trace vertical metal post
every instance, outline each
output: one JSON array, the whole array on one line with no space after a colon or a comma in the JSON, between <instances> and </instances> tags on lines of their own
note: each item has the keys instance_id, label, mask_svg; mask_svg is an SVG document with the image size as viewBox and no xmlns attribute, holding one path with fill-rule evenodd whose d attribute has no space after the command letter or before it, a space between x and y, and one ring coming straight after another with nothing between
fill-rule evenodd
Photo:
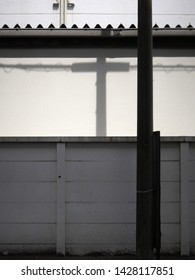
<instances>
[{"instance_id":1,"label":"vertical metal post","mask_svg":"<svg viewBox=\"0 0 195 280\"><path fill-rule=\"evenodd\" d=\"M161 194L160 179L160 133L161 132L157 131L153 133L153 177L154 197L154 247L156 250L156 259L160 259L161 241L161 223L160 216L161 218L160 211Z\"/></svg>"},{"instance_id":2,"label":"vertical metal post","mask_svg":"<svg viewBox=\"0 0 195 280\"><path fill-rule=\"evenodd\" d=\"M153 129L153 87L152 42L152 0L138 0L138 97L137 142L137 212L136 245L136 249L137 259L153 259L154 255L153 250L153 178L152 155L153 147L152 143Z\"/></svg>"},{"instance_id":3,"label":"vertical metal post","mask_svg":"<svg viewBox=\"0 0 195 280\"><path fill-rule=\"evenodd\" d=\"M60 0L60 25L65 24L66 24L66 20L67 6L67 0Z\"/></svg>"}]
</instances>

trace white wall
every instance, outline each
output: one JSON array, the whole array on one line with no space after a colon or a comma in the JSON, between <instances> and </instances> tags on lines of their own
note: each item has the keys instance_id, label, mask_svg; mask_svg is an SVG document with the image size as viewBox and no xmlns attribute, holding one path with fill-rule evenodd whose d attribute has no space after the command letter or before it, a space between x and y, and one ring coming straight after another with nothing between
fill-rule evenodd
<instances>
[{"instance_id":1,"label":"white wall","mask_svg":"<svg viewBox=\"0 0 195 280\"><path fill-rule=\"evenodd\" d=\"M32 252L37 249L41 252L47 250L55 252L56 248L56 182L56 145L52 143L50 144L20 144L16 146L11 144L0 144L0 164L1 168L0 185L0 191L1 195L0 202L0 208L1 212L0 221L0 231L1 229L0 244L1 252L8 251L14 253L21 251Z\"/></svg>"},{"instance_id":2,"label":"white wall","mask_svg":"<svg viewBox=\"0 0 195 280\"><path fill-rule=\"evenodd\" d=\"M95 136L99 135L108 136L136 136L137 122L137 59L133 57L125 58L83 58L0 58L0 81L1 85L0 106L0 136ZM194 105L195 101L194 89L195 71L195 58L189 57L154 57L154 130L160 130L162 136L195 136L195 117ZM112 56L112 49L109 54Z\"/></svg>"},{"instance_id":3,"label":"white wall","mask_svg":"<svg viewBox=\"0 0 195 280\"><path fill-rule=\"evenodd\" d=\"M79 27L83 27L87 22L92 28L98 23L105 28L108 24L112 24L116 28L121 22L125 27L129 27L132 23L137 25L137 0L92 0L69 0L69 2L75 4L74 8L67 8L66 25L69 27L76 23ZM58 8L53 8L53 3L56 3L56 0L33 0L35 1L27 0L0 0L0 26L7 24L11 27L15 26L17 22L21 27L25 27L28 23L35 27L40 23L45 27L47 27L52 23L58 28L60 24L60 4ZM185 27L190 24L195 25L195 2L192 0L153 0L153 24L157 23L161 27L168 23L172 28L179 24Z\"/></svg>"},{"instance_id":4,"label":"white wall","mask_svg":"<svg viewBox=\"0 0 195 280\"><path fill-rule=\"evenodd\" d=\"M195 187L195 178L194 174L195 160L195 147L194 143L191 143L190 146L189 164L188 168L189 167L190 180L189 185L189 194L190 200L189 209L190 217L189 215L190 227L190 242L192 247L192 251L195 251L195 234L191 233L195 230Z\"/></svg>"},{"instance_id":5,"label":"white wall","mask_svg":"<svg viewBox=\"0 0 195 280\"><path fill-rule=\"evenodd\" d=\"M21 139L17 138L5 139L0 138L0 253L7 251L11 253L25 252L29 253L49 251L61 253L81 254L98 253L135 253L136 221L136 143L134 139L113 138L115 139L89 138L50 138L46 139L36 138ZM195 253L195 178L194 174L195 162L195 144L192 138L170 138L161 140L161 210L162 252L188 255L190 253Z\"/></svg>"},{"instance_id":6,"label":"white wall","mask_svg":"<svg viewBox=\"0 0 195 280\"><path fill-rule=\"evenodd\" d=\"M74 0L75 6L73 10L68 10L67 21L68 25L75 23L82 27L86 22L93 27L98 23L103 27L105 27L109 24L111 24L115 27L122 23L127 29L132 23L137 25L137 0L119 0L121 1L113 0L106 0L108 1L100 0L101 1L93 0ZM160 27L164 27L168 23L171 27L175 27L178 23L184 27L190 25L188 23L195 24L195 2L192 0L153 0L153 24L157 23Z\"/></svg>"},{"instance_id":7,"label":"white wall","mask_svg":"<svg viewBox=\"0 0 195 280\"><path fill-rule=\"evenodd\" d=\"M195 58L190 57L186 57L164 58L154 58L154 127L162 132L162 135L195 135L194 125L195 115L194 111L193 106L195 99L194 90L195 68Z\"/></svg>"},{"instance_id":8,"label":"white wall","mask_svg":"<svg viewBox=\"0 0 195 280\"><path fill-rule=\"evenodd\" d=\"M22 27L24 27L28 24L30 24L34 27L37 27L38 24L42 24L44 27L48 27L52 22L55 26L59 26L59 12L58 8L57 10L53 8L53 0L40 0L42 1L36 0L33 1L29 0L0 0L0 26L7 24L10 28L16 26L14 25L18 24Z\"/></svg>"},{"instance_id":9,"label":"white wall","mask_svg":"<svg viewBox=\"0 0 195 280\"><path fill-rule=\"evenodd\" d=\"M46 136L53 135L76 136L115 135L135 135L136 123L136 116L135 112L136 102L136 70L130 71L130 64L136 65L136 58L126 59L107 59L105 64L105 58L101 59L91 58L60 58L42 59L26 58L24 59L1 59L0 72L0 81L2 86L0 118L1 136L5 135L14 136L18 135L34 136L39 135Z\"/></svg>"}]
</instances>

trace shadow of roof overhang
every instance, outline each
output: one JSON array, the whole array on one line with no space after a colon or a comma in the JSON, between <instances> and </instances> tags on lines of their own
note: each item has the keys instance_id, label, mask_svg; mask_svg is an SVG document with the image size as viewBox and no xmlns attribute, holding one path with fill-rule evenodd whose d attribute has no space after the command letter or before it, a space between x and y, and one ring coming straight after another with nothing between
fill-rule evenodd
<instances>
[{"instance_id":1,"label":"shadow of roof overhang","mask_svg":"<svg viewBox=\"0 0 195 280\"><path fill-rule=\"evenodd\" d=\"M28 49L39 48L50 49L73 48L77 49L88 48L116 48L137 49L138 28L133 28L126 29L122 28L104 28L106 29L98 28L91 29L89 28L81 28L83 29L75 28L66 29L58 28L19 28L4 28L0 29L0 49L4 48L15 49ZM154 49L195 49L195 28L153 28L153 45Z\"/></svg>"}]
</instances>

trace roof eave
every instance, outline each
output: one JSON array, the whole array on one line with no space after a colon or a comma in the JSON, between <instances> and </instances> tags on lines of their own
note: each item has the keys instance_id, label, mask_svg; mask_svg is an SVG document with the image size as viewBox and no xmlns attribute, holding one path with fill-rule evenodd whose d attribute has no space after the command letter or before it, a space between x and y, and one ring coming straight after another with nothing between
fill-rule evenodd
<instances>
[{"instance_id":1,"label":"roof eave","mask_svg":"<svg viewBox=\"0 0 195 280\"><path fill-rule=\"evenodd\" d=\"M83 29L74 28L66 29L49 28L45 29L43 28L37 29L29 28L12 28L14 29L4 28L0 30L0 48L66 48L107 48L137 48L138 29L134 28L124 29L125 28L107 29L98 28L93 29L89 28ZM161 28L153 28L153 34L154 48L185 48L190 49L195 48L195 28Z\"/></svg>"},{"instance_id":2,"label":"roof eave","mask_svg":"<svg viewBox=\"0 0 195 280\"><path fill-rule=\"evenodd\" d=\"M104 28L97 29L93 29L89 28L85 29L81 29L75 28L77 29L69 28L71 29L51 28L52 29L46 28L39 29L37 28L10 28L6 29L2 28L4 29L0 29L0 37L55 37L53 36L62 37L137 37L138 33L138 28L128 29L102 29ZM153 28L153 36L156 37L166 36L167 37L188 37L195 36L195 28Z\"/></svg>"}]
</instances>

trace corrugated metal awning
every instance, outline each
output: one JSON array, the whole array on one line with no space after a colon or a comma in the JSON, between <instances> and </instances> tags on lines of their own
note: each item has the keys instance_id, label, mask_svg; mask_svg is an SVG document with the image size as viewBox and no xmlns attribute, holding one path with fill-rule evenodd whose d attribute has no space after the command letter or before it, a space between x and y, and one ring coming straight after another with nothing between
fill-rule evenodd
<instances>
[{"instance_id":1,"label":"corrugated metal awning","mask_svg":"<svg viewBox=\"0 0 195 280\"><path fill-rule=\"evenodd\" d=\"M137 48L137 41L138 29L133 25L128 28L124 28L121 24L118 28L114 28L109 24L106 29L98 25L93 29L86 25L82 28L79 28L73 24L72 28L67 28L63 26L56 28L51 24L48 28L44 28L39 24L36 29L28 25L24 28L20 28L17 24L13 29L5 25L0 30L0 49L5 48L13 49L36 48L86 48L122 48L133 49ZM195 29L190 25L186 28L181 28L179 25L175 28L171 28L167 25L163 28L159 28L156 24L153 28L153 35L154 49L195 49Z\"/></svg>"}]
</instances>

